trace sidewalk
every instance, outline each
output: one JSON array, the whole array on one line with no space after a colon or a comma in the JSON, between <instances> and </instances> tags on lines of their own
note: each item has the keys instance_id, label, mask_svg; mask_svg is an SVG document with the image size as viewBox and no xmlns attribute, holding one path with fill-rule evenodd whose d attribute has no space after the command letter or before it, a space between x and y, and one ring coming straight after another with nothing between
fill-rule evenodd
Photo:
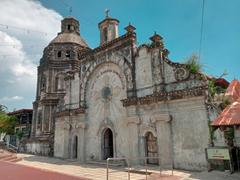
<instances>
[{"instance_id":1,"label":"sidewalk","mask_svg":"<svg viewBox=\"0 0 240 180\"><path fill-rule=\"evenodd\" d=\"M38 168L62 173L69 175L86 178L97 180L102 180L106 179L106 167L101 165L101 166L94 165L90 164L81 164L75 161L70 161L53 158L38 156L33 155L19 154L20 157L24 157L22 161L16 163L24 165ZM221 180L240 180L240 173L235 173L231 175L229 173L225 172L211 171L213 172L196 172L178 171L174 171L174 176L171 176L171 171L164 171L162 176L160 178L158 169L151 168L151 172L153 172L149 177L148 175L148 180L153 180L157 179L166 180ZM110 167L109 172L109 180L128 180L128 174L123 167L114 168ZM145 174L130 173L131 180L143 180L147 178ZM138 167L143 169L145 167Z\"/></svg>"}]
</instances>

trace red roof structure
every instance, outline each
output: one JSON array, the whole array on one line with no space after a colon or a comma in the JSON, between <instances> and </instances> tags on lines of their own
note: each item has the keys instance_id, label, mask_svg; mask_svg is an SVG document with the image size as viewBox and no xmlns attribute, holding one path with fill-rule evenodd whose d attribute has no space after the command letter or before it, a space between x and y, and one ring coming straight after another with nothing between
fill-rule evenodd
<instances>
[{"instance_id":1,"label":"red roof structure","mask_svg":"<svg viewBox=\"0 0 240 180\"><path fill-rule=\"evenodd\" d=\"M33 112L33 109L19 109L21 110L12 111L14 112L9 112L8 115L17 115L22 113Z\"/></svg>"},{"instance_id":2,"label":"red roof structure","mask_svg":"<svg viewBox=\"0 0 240 180\"><path fill-rule=\"evenodd\" d=\"M225 108L217 118L213 121L212 126L225 126L240 125L240 98L239 101L236 101L230 105Z\"/></svg>"},{"instance_id":3,"label":"red roof structure","mask_svg":"<svg viewBox=\"0 0 240 180\"><path fill-rule=\"evenodd\" d=\"M230 96L230 97L232 101L232 102L237 101L237 100L240 96L240 81L239 81L235 79L235 80L232 81L228 87L225 93L226 96Z\"/></svg>"},{"instance_id":4,"label":"red roof structure","mask_svg":"<svg viewBox=\"0 0 240 180\"><path fill-rule=\"evenodd\" d=\"M214 126L225 126L240 125L240 81L237 80L233 80L230 84L225 93L225 96L228 96L230 99L232 103L223 110L217 118L213 121L211 125Z\"/></svg>"},{"instance_id":5,"label":"red roof structure","mask_svg":"<svg viewBox=\"0 0 240 180\"><path fill-rule=\"evenodd\" d=\"M223 78L219 78L215 80L215 85L226 88L228 87L230 83L225 79Z\"/></svg>"}]
</instances>

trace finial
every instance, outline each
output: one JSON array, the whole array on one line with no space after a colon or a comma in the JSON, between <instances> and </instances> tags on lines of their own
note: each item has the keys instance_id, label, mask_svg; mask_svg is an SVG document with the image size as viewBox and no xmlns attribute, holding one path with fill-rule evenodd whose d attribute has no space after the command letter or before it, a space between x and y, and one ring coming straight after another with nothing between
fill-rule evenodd
<instances>
[{"instance_id":1,"label":"finial","mask_svg":"<svg viewBox=\"0 0 240 180\"><path fill-rule=\"evenodd\" d=\"M134 26L133 27L129 21L129 25L128 26L124 28L127 32L127 33L131 33L129 34L133 33L136 28Z\"/></svg>"},{"instance_id":2,"label":"finial","mask_svg":"<svg viewBox=\"0 0 240 180\"><path fill-rule=\"evenodd\" d=\"M105 9L105 17L108 18L109 16L109 12L110 10L109 9Z\"/></svg>"},{"instance_id":3,"label":"finial","mask_svg":"<svg viewBox=\"0 0 240 180\"><path fill-rule=\"evenodd\" d=\"M157 31L154 31L154 35L151 37L150 38L151 41L155 42L159 42L163 39L160 35L155 32Z\"/></svg>"}]
</instances>

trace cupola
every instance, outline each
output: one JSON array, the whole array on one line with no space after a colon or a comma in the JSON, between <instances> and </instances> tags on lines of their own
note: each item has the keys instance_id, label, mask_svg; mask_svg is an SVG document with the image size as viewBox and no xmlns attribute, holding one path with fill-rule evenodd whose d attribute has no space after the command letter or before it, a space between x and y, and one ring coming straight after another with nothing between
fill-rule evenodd
<instances>
[{"instance_id":1,"label":"cupola","mask_svg":"<svg viewBox=\"0 0 240 180\"><path fill-rule=\"evenodd\" d=\"M106 12L105 19L98 24L98 25L100 32L100 45L101 45L108 42L114 40L112 39L118 38L118 27L119 21L116 19L109 17L109 10L107 10L106 9L105 14Z\"/></svg>"}]
</instances>

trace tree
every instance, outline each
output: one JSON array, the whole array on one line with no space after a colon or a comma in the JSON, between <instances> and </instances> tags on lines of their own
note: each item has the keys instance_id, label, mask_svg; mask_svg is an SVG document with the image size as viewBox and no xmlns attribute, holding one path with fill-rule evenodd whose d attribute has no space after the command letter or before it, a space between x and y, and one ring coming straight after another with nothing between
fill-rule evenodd
<instances>
[{"instance_id":1,"label":"tree","mask_svg":"<svg viewBox=\"0 0 240 180\"><path fill-rule=\"evenodd\" d=\"M0 112L0 133L13 134L14 134L14 130L17 123L17 118L14 116L10 116L8 115L4 112Z\"/></svg>"}]
</instances>

